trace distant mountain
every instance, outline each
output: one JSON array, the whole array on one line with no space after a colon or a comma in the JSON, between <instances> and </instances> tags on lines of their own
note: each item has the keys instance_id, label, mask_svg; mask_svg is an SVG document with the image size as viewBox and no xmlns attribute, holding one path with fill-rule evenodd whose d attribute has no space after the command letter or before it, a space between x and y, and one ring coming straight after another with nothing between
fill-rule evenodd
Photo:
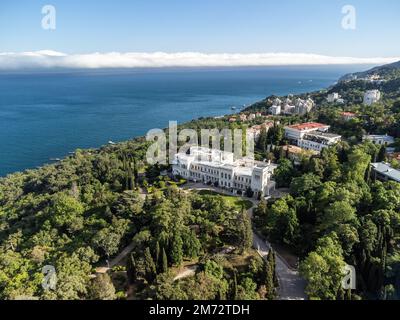
<instances>
[{"instance_id":1,"label":"distant mountain","mask_svg":"<svg viewBox=\"0 0 400 320\"><path fill-rule=\"evenodd\" d=\"M347 74L338 80L341 81L345 81L370 78L374 76L378 76L382 79L389 80L395 78L400 77L400 61L397 62L381 66L375 67L369 70L362 72L353 73Z\"/></svg>"}]
</instances>

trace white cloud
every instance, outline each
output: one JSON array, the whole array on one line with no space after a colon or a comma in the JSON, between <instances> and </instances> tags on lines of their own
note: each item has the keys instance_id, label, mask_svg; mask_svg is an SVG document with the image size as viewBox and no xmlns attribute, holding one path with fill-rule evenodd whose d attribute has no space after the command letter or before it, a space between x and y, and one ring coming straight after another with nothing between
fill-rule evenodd
<instances>
[{"instance_id":1,"label":"white cloud","mask_svg":"<svg viewBox=\"0 0 400 320\"><path fill-rule=\"evenodd\" d=\"M114 52L106 53L74 54L70 55L50 50L41 50L43 51L14 53L10 52L0 53L0 70L7 70L33 68L88 68L92 69L99 68L122 68L165 67L223 67L246 66L265 66L288 65L323 65L346 64L384 64L399 61L400 57L394 57L384 58L380 57L370 58L340 57L333 57L314 54L294 53L264 53L242 54L222 53L224 54L209 54L194 52L168 53L161 52L147 53L124 53Z\"/></svg>"}]
</instances>

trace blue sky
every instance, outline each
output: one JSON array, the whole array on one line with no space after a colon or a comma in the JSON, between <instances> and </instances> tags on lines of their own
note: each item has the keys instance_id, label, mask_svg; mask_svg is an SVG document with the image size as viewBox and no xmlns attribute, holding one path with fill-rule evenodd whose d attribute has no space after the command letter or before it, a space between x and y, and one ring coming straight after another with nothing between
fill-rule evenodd
<instances>
[{"instance_id":1,"label":"blue sky","mask_svg":"<svg viewBox=\"0 0 400 320\"><path fill-rule=\"evenodd\" d=\"M274 52L313 53L332 56L383 57L400 56L400 43L399 39L400 25L400 1L396 0L242 0L82 0L45 0L0 0L0 52L16 52L49 49L70 54L113 51L124 52L152 52L156 51L171 52L194 51L209 53L233 53ZM41 28L41 7L47 4L54 5L57 11L57 29L53 31L46 31ZM341 27L342 7L347 4L353 5L357 11L357 30L345 30Z\"/></svg>"}]
</instances>

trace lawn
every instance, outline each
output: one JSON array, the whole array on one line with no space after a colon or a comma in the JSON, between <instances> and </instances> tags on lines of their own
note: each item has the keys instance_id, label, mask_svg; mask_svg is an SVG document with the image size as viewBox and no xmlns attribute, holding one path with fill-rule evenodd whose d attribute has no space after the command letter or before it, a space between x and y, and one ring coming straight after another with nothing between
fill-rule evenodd
<instances>
[{"instance_id":1,"label":"lawn","mask_svg":"<svg viewBox=\"0 0 400 320\"><path fill-rule=\"evenodd\" d=\"M217 192L209 190L201 190L197 192L201 195L219 196L221 197L231 206L237 207L239 210L244 207L248 210L249 209L253 206L252 202L249 200L244 199L240 197L232 196L221 194Z\"/></svg>"}]
</instances>

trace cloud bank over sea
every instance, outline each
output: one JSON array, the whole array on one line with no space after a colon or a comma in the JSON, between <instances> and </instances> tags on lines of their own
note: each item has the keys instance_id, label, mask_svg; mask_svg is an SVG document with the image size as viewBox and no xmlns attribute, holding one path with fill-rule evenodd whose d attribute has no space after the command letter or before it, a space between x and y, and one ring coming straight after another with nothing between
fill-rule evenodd
<instances>
[{"instance_id":1,"label":"cloud bank over sea","mask_svg":"<svg viewBox=\"0 0 400 320\"><path fill-rule=\"evenodd\" d=\"M41 51L14 53L16 52L6 52L0 53L0 70L41 69L61 68L78 69L123 68L151 68L174 67L231 67L254 66L279 66L302 65L337 65L370 64L380 65L399 61L400 57L376 57L368 58L346 57L336 57L304 53L248 53L244 54L226 53L214 53L216 54L193 52L182 52L174 53L156 52L150 53L132 52L122 53L118 52L102 53L76 54L67 54L50 50L43 50Z\"/></svg>"}]
</instances>

